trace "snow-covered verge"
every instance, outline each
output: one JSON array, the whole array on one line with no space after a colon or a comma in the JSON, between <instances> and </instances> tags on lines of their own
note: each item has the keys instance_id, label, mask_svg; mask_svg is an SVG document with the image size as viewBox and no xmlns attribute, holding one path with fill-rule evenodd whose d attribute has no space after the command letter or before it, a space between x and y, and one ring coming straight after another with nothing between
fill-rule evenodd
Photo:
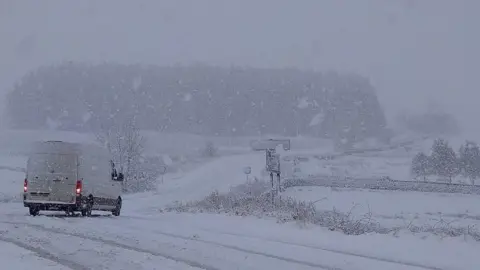
<instances>
[{"instance_id":1,"label":"snow-covered verge","mask_svg":"<svg viewBox=\"0 0 480 270\"><path fill-rule=\"evenodd\" d=\"M381 208L384 212L375 211L375 206L381 203L386 204L387 197L374 197L370 207L368 194L364 198L367 203L360 204L358 200L359 194L349 200L336 200L324 207L322 203L330 198L324 194L320 193L320 197L313 198L314 194L314 188L308 188L307 196L303 197L303 189L298 189L294 193L290 188L272 203L272 199L268 183L260 181L254 181L232 188L230 192L222 194L216 191L201 200L186 202L178 202L163 209L169 211L196 213L202 212L225 214L241 216L274 217L278 222L285 222L296 221L304 224L309 223L321 226L333 231L339 231L349 235L357 235L371 233L397 235L403 231L420 234L424 237L432 234L444 237L457 237L461 236L465 238L480 241L480 231L476 228L477 222L455 222L460 216L458 212L447 214L445 218L437 213L438 208L430 208L431 212L427 211L420 216L417 212L409 217L409 212L399 211L395 207L390 211L386 208ZM429 203L436 203L434 196ZM345 207L345 202L349 202L350 208ZM471 200L480 199L472 197ZM345 196L349 195L347 190ZM357 197L357 201L352 199Z\"/></svg>"},{"instance_id":2,"label":"snow-covered verge","mask_svg":"<svg viewBox=\"0 0 480 270\"><path fill-rule=\"evenodd\" d=\"M345 213L353 220L367 220L381 229L374 232L389 233L396 235L401 231L408 231L420 237L428 237L431 233L444 237L452 236L461 238L465 240L473 240L480 241L480 207L480 197L476 195L430 193L413 192L381 191L354 189L345 189L318 187L293 187L286 190L282 196L314 203L317 212L330 211Z\"/></svg>"},{"instance_id":3,"label":"snow-covered verge","mask_svg":"<svg viewBox=\"0 0 480 270\"><path fill-rule=\"evenodd\" d=\"M205 198L200 200L187 202L177 202L172 205L166 207L164 210L168 212L175 211L180 212L199 213L197 212L220 213L231 214L241 216L274 217L279 221L283 222L296 220L302 222L315 222L315 209L312 203L299 202L289 198L282 200L272 198L269 188L269 183L262 181L254 181L243 184L231 189L229 193L221 194L217 191L215 191ZM271 203L273 199L276 203Z\"/></svg>"}]
</instances>

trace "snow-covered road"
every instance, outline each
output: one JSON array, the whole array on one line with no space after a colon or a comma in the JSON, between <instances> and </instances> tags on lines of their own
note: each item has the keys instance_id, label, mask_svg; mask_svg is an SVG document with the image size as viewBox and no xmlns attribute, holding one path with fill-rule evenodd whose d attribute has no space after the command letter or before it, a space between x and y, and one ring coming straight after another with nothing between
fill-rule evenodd
<instances>
[{"instance_id":1,"label":"snow-covered road","mask_svg":"<svg viewBox=\"0 0 480 270\"><path fill-rule=\"evenodd\" d=\"M22 254L15 254L15 267L9 269L30 269L32 262L36 260L47 269L53 263L57 269L250 269L337 269L346 270L369 269L373 270L388 269L476 269L479 260L474 259L478 250L455 245L449 247L418 239L406 239L381 236L348 236L311 227L298 228L298 224L276 224L272 221L255 218L202 214L152 213L150 215L130 213L117 217L100 215L87 218L50 215L31 217L18 205L9 205L0 219L0 260L10 261L11 247L22 249ZM455 257L452 261L451 252L455 248Z\"/></svg>"}]
</instances>

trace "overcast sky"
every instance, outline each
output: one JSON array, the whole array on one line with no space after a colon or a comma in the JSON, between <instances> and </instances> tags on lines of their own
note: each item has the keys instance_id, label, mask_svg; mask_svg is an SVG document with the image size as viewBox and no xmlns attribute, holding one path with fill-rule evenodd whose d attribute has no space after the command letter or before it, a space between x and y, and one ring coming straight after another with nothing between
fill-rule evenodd
<instances>
[{"instance_id":1,"label":"overcast sky","mask_svg":"<svg viewBox=\"0 0 480 270\"><path fill-rule=\"evenodd\" d=\"M475 122L480 114L479 60L480 34L480 1L476 0L245 0L144 0L84 0L80 1L50 0L0 0L0 88L3 94L26 72L41 65L73 60L96 62L107 60L125 63L184 64L199 62L222 65L232 64L265 67L282 67L287 66L323 70L353 71L369 77L376 88L381 102L390 116L401 110L424 111L428 103L442 105L445 110L456 114L464 123Z\"/></svg>"}]
</instances>

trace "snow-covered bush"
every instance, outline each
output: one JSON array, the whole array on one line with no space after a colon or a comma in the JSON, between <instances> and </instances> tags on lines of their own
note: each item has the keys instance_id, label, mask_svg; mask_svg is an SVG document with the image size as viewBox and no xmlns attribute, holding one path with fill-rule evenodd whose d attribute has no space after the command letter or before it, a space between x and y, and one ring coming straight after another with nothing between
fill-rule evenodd
<instances>
[{"instance_id":1,"label":"snow-covered bush","mask_svg":"<svg viewBox=\"0 0 480 270\"><path fill-rule=\"evenodd\" d=\"M273 205L270 190L270 184L264 181L255 180L232 188L230 192L222 194L217 191L213 192L205 198L201 200L191 202L183 203L178 202L171 206L167 207L166 211L197 212L225 213L243 216L249 216L251 215L260 217L265 216L274 217L281 221L290 221L294 220L307 222L313 222L315 214L315 208L313 204L303 202L299 202L290 198L284 199L276 199Z\"/></svg>"},{"instance_id":2,"label":"snow-covered bush","mask_svg":"<svg viewBox=\"0 0 480 270\"><path fill-rule=\"evenodd\" d=\"M167 207L165 211L222 213L244 216L271 217L276 218L278 222L284 222L295 221L303 224L310 223L326 227L332 230L355 235L372 232L383 232L387 231L367 218L368 216L363 217L357 220L350 214L343 214L336 211L317 211L313 202L298 201L290 197L284 198L276 198L273 205L270 190L270 184L264 181L252 181L233 188L227 194L222 194L217 191L213 192L204 199L185 203L177 202L173 205Z\"/></svg>"},{"instance_id":3,"label":"snow-covered bush","mask_svg":"<svg viewBox=\"0 0 480 270\"><path fill-rule=\"evenodd\" d=\"M209 141L207 142L206 143L204 149L202 151L203 156L208 157L213 157L217 155L218 150L215 146L213 142Z\"/></svg>"}]
</instances>

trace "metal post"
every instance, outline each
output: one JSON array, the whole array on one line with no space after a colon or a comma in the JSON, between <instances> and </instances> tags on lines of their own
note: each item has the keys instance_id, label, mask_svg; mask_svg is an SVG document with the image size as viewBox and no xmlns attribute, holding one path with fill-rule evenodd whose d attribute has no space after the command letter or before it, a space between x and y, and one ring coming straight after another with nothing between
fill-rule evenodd
<instances>
[{"instance_id":1,"label":"metal post","mask_svg":"<svg viewBox=\"0 0 480 270\"><path fill-rule=\"evenodd\" d=\"M161 182L163 185L164 181L164 175L166 174L167 168L166 166L161 166L160 172L161 176Z\"/></svg>"},{"instance_id":2,"label":"metal post","mask_svg":"<svg viewBox=\"0 0 480 270\"><path fill-rule=\"evenodd\" d=\"M275 197L274 190L275 192L274 185L274 179L273 172L270 172L271 184L271 190L272 204L274 204L274 195Z\"/></svg>"},{"instance_id":3,"label":"metal post","mask_svg":"<svg viewBox=\"0 0 480 270\"><path fill-rule=\"evenodd\" d=\"M279 194L281 191L281 187L280 183L281 185L280 177L280 173L277 173L277 189Z\"/></svg>"}]
</instances>

